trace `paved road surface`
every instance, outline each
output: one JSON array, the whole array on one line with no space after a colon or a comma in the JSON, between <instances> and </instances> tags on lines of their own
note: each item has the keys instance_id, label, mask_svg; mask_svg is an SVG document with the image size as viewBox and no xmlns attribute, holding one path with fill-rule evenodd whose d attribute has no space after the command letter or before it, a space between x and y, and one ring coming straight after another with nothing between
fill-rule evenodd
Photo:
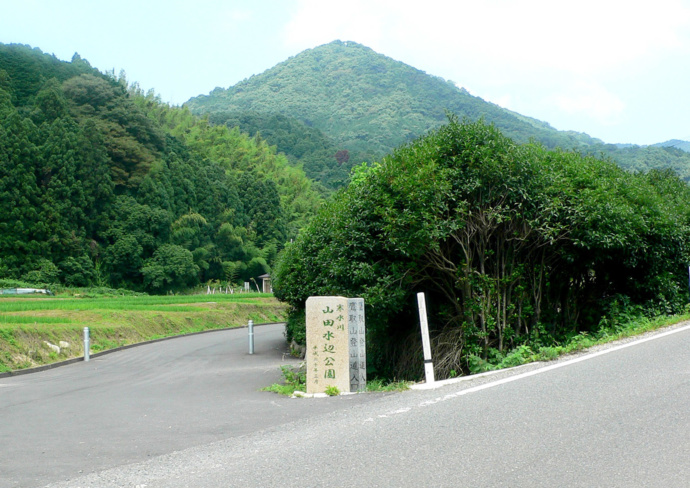
<instances>
[{"instance_id":1,"label":"paved road surface","mask_svg":"<svg viewBox=\"0 0 690 488\"><path fill-rule=\"evenodd\" d=\"M636 345L548 365L533 365L432 390L416 390L395 395L362 395L341 398L285 400L283 408L303 413L290 423L286 419L239 436L218 435L219 441L197 442L189 448L155 455L146 461L142 452L129 458L140 457L130 464L112 463L115 467L77 477L69 473L70 480L51 484L51 488L78 487L201 487L337 487L354 484L365 487L638 487L688 488L690 479L690 326ZM176 426L191 440L194 427ZM210 428L215 422L204 421L199 428ZM74 442L65 442L65 450L75 449ZM195 376L194 381L203 384L207 379ZM124 399L130 389L120 386ZM323 411L304 411L321 406ZM258 403L271 404L265 397ZM121 445L111 454L117 457ZM178 437L170 434L169 443ZM1 419L6 408L0 408Z\"/></svg>"},{"instance_id":2,"label":"paved road surface","mask_svg":"<svg viewBox=\"0 0 690 488\"><path fill-rule=\"evenodd\" d=\"M300 402L268 392L259 392L260 388L282 380L279 365L299 363L287 354L282 325L255 326L255 355L248 355L247 329L220 331L163 341L117 352L44 372L0 379L0 488L34 487L96 471L140 461L174 451L246 434L277 425L372 400L371 396L345 396L329 401Z\"/></svg>"}]
</instances>

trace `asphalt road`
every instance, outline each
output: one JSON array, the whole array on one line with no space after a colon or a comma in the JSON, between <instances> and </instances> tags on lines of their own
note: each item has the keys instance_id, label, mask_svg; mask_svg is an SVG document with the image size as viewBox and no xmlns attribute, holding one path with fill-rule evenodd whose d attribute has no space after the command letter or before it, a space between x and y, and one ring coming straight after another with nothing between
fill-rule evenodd
<instances>
[{"instance_id":1,"label":"asphalt road","mask_svg":"<svg viewBox=\"0 0 690 488\"><path fill-rule=\"evenodd\" d=\"M171 423L187 404L194 418L187 427L178 421L166 437L164 423L154 432L179 447L158 452L136 451L126 459L120 453L127 443L125 437L114 443L110 452L100 448L104 469L97 466L89 474L59 473L70 480L51 483L52 488L75 487L338 487L348 485L372 487L689 487L690 479L690 327L686 326L641 342L547 364L537 364L444 386L436 390L416 390L394 395L363 395L322 399L280 399L258 395L258 402L244 407L267 408L276 400L288 415L262 428L246 429L236 436L222 413L204 407L213 402L206 390L207 375L193 375L189 380L198 386L176 385L181 396L197 395L197 400L178 400L176 411L165 416ZM112 412L126 409L132 398L132 384L142 396L167 378L144 376L111 386L120 392L106 407ZM200 372L206 356L203 347L186 361ZM54 446L69 453L79 446L68 436ZM3 424L0 440L6 447L5 407L0 407ZM0 395L21 385L8 385L0 379ZM217 440L211 435L194 437L194 430L217 432ZM135 348L128 362L136 363L141 357ZM53 404L63 398L55 392L46 402ZM17 466L14 476L16 480L27 467ZM46 450L39 462L56 454ZM72 436L80 423L70 421ZM150 404L155 414L166 407ZM135 446L143 434L128 440ZM1 460L0 469L15 465ZM125 421L111 432L127 428ZM130 432L144 427L140 421ZM14 422L23 417L15 412ZM64 393L70 397L79 389ZM106 435L99 443L108 444Z\"/></svg>"},{"instance_id":2,"label":"asphalt road","mask_svg":"<svg viewBox=\"0 0 690 488\"><path fill-rule=\"evenodd\" d=\"M288 355L282 325L255 326L255 354L249 356L247 329L219 331L149 344L38 373L0 379L0 488L35 487L110 468L138 462L183 449L249 434L260 430L372 400L372 396L344 396L324 401L301 402L272 393L259 391L261 387L282 381L280 366L300 362Z\"/></svg>"}]
</instances>

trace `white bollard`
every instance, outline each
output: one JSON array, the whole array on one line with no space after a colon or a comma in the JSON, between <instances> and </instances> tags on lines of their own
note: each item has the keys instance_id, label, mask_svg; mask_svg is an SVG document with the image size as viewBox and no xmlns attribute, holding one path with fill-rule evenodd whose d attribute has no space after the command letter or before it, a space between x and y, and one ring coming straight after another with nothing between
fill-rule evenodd
<instances>
[{"instance_id":1,"label":"white bollard","mask_svg":"<svg viewBox=\"0 0 690 488\"><path fill-rule=\"evenodd\" d=\"M87 362L90 360L90 342L89 329L88 327L84 327L83 333L84 339L83 338L84 344L84 361Z\"/></svg>"},{"instance_id":2,"label":"white bollard","mask_svg":"<svg viewBox=\"0 0 690 488\"><path fill-rule=\"evenodd\" d=\"M431 353L429 334L424 293L417 293L421 329L423 345L424 358L425 376L427 384L435 382L433 363Z\"/></svg>"},{"instance_id":3,"label":"white bollard","mask_svg":"<svg viewBox=\"0 0 690 488\"><path fill-rule=\"evenodd\" d=\"M254 334L253 325L254 325L252 320L248 320L248 324L249 350L249 354L252 355L254 354Z\"/></svg>"}]
</instances>

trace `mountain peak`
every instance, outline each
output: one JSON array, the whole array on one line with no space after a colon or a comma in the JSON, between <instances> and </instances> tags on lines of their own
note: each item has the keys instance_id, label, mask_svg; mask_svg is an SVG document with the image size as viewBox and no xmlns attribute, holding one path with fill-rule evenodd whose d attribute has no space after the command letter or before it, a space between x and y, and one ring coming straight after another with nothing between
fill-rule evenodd
<instances>
[{"instance_id":1,"label":"mountain peak","mask_svg":"<svg viewBox=\"0 0 690 488\"><path fill-rule=\"evenodd\" d=\"M216 89L208 95L191 98L186 104L194 114L235 113L271 114L289 117L326 135L337 148L357 153L367 161L376 160L403 144L419 137L447 122L447 113L455 114L461 119L476 120L480 118L495 125L506 135L520 143L536 140L550 148L561 147L599 155L606 151L614 158L632 158L632 169L644 170L631 151L621 151L614 145L608 145L583 133L557 130L545 122L511 111L472 95L457 84L427 73L377 52L368 47L353 41L336 40L304 51L263 72L226 89Z\"/></svg>"},{"instance_id":2,"label":"mountain peak","mask_svg":"<svg viewBox=\"0 0 690 488\"><path fill-rule=\"evenodd\" d=\"M506 121L499 125L511 135L518 134L510 127L523 125L532 138L536 129L504 109L473 96L452 83L376 52L372 49L356 42L337 40L302 52L260 74L251 77L225 90L216 89L207 96L196 97L187 102L187 106L196 114L226 111L272 113L290 116L318 128L345 147L380 156L387 153L396 146L420 136L445 122L447 111L475 119L482 116L491 121Z\"/></svg>"}]
</instances>

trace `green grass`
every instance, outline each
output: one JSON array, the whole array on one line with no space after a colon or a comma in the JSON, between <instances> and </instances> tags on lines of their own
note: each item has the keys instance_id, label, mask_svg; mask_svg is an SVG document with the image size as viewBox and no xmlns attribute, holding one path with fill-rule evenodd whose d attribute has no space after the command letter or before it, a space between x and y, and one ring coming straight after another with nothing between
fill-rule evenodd
<instances>
[{"instance_id":1,"label":"green grass","mask_svg":"<svg viewBox=\"0 0 690 488\"><path fill-rule=\"evenodd\" d=\"M281 366L281 370L284 378L284 383L275 383L267 387L262 388L261 391L268 391L291 397L295 391L306 391L306 373L303 365L297 368L294 368L290 366Z\"/></svg>"},{"instance_id":2,"label":"green grass","mask_svg":"<svg viewBox=\"0 0 690 488\"><path fill-rule=\"evenodd\" d=\"M98 310L126 310L149 311L182 312L198 311L199 307L185 307L178 304L200 304L212 302L218 303L249 304L256 303L256 298L269 298L273 295L253 293L225 295L222 294L208 295L168 296L144 296L104 298L60 298L48 297L35 300L7 300L0 296L0 313L51 310L85 311Z\"/></svg>"},{"instance_id":3,"label":"green grass","mask_svg":"<svg viewBox=\"0 0 690 488\"><path fill-rule=\"evenodd\" d=\"M398 392L408 390L410 389L410 385L414 382L406 381L392 381L386 380L379 378L377 378L372 380L368 380L366 385L369 392Z\"/></svg>"},{"instance_id":4,"label":"green grass","mask_svg":"<svg viewBox=\"0 0 690 488\"><path fill-rule=\"evenodd\" d=\"M91 331L91 349L96 352L145 341L198 332L246 325L249 319L257 323L285 321L286 307L270 295L255 293L245 293L232 295L217 294L213 295L139 296L120 296L88 298L71 297L36 297L0 296L0 371L14 370L46 364L79 356L83 353L75 345L81 342L83 335L83 327L88 326ZM61 340L71 345L57 354L46 347L45 341L57 345Z\"/></svg>"},{"instance_id":5,"label":"green grass","mask_svg":"<svg viewBox=\"0 0 690 488\"><path fill-rule=\"evenodd\" d=\"M306 377L305 362L297 368L287 366L281 366L281 370L284 378L284 383L275 383L262 389L262 391L268 391L288 396L292 396L297 391L306 392ZM367 392L398 392L408 390L413 382L407 381L389 381L378 378L367 382ZM340 394L339 388L333 386L327 386L325 393L329 396L336 396Z\"/></svg>"},{"instance_id":6,"label":"green grass","mask_svg":"<svg viewBox=\"0 0 690 488\"><path fill-rule=\"evenodd\" d=\"M549 361L565 355L575 353L596 346L601 345L625 338L639 335L690 319L690 314L670 316L663 316L652 318L641 316L629 318L625 321L611 326L603 327L595 333L580 333L569 338L561 345L555 345L538 347L531 347L527 345L522 345L505 354L500 360L492 363L475 356L470 356L469 365L472 374L508 368L539 361Z\"/></svg>"},{"instance_id":7,"label":"green grass","mask_svg":"<svg viewBox=\"0 0 690 488\"><path fill-rule=\"evenodd\" d=\"M53 317L29 316L26 315L0 315L0 325L3 324L71 324L75 322L67 318Z\"/></svg>"}]
</instances>

